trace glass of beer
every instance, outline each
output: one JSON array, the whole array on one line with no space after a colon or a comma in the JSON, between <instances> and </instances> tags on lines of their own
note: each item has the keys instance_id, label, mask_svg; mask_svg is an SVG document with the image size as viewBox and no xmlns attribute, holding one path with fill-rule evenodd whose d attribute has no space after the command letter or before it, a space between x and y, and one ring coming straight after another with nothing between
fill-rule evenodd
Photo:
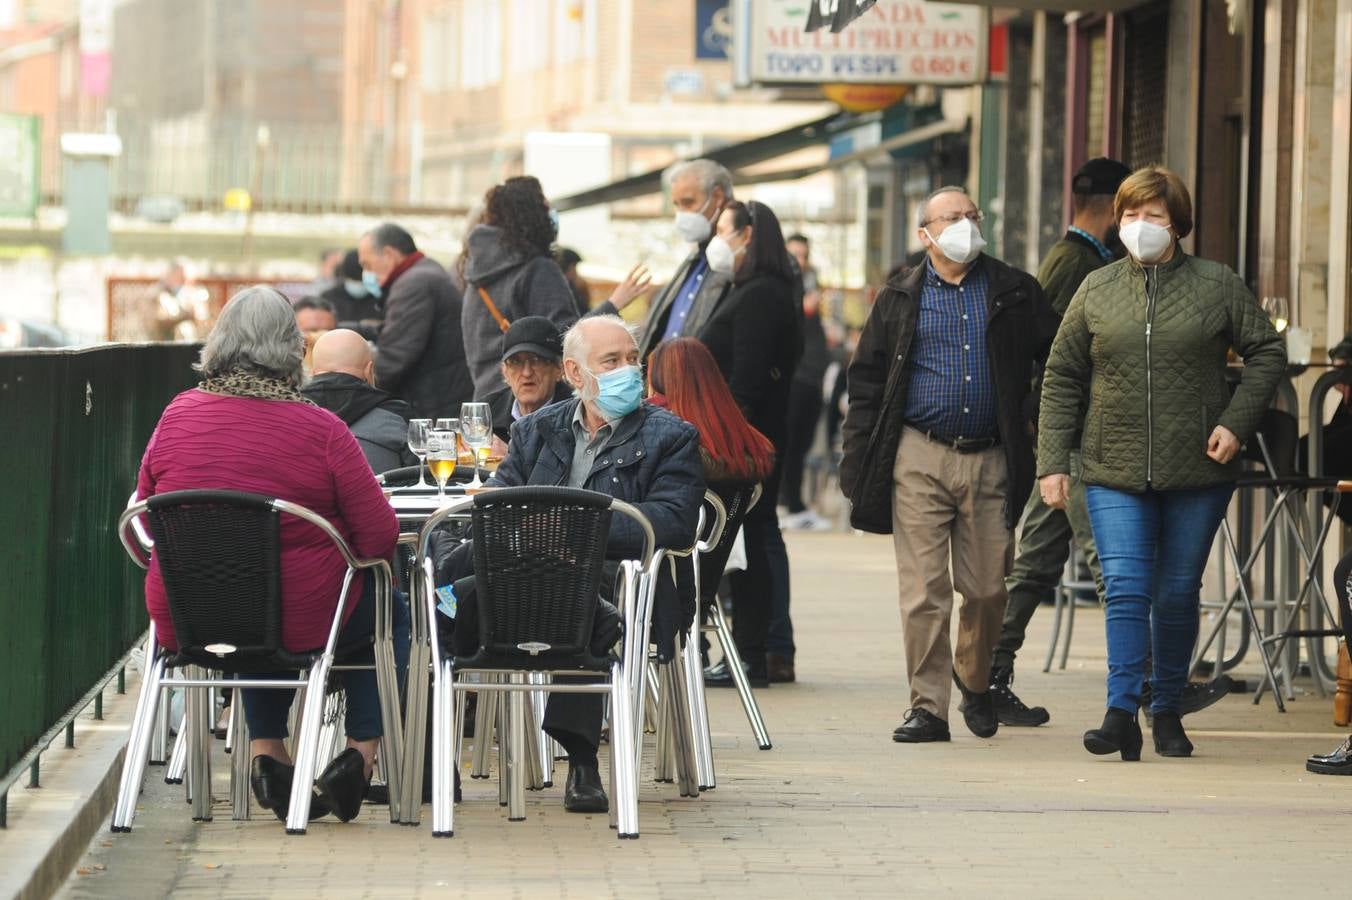
<instances>
[{"instance_id":1,"label":"glass of beer","mask_svg":"<svg viewBox=\"0 0 1352 900\"><path fill-rule=\"evenodd\" d=\"M461 433L473 456L474 464L474 476L469 488L474 489L482 486L479 469L482 454L488 447L492 438L492 419L489 404L481 402L471 402L462 404L460 417Z\"/></svg>"},{"instance_id":2,"label":"glass of beer","mask_svg":"<svg viewBox=\"0 0 1352 900\"><path fill-rule=\"evenodd\" d=\"M446 483L454 473L457 465L458 446L455 432L449 431L433 430L428 437L428 465L438 485L438 499L444 501Z\"/></svg>"}]
</instances>

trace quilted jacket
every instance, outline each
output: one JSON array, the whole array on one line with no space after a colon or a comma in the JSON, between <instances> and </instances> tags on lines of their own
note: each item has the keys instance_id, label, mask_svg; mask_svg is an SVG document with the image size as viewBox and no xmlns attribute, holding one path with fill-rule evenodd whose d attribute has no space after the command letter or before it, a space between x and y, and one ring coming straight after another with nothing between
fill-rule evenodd
<instances>
[{"instance_id":1,"label":"quilted jacket","mask_svg":"<svg viewBox=\"0 0 1352 900\"><path fill-rule=\"evenodd\" d=\"M1240 278L1229 267L1177 252L1166 264L1144 267L1128 258L1091 273L1073 297L1054 342L1044 381L1038 433L1038 474L1068 473L1071 449L1081 446L1084 482L1133 492L1206 487L1234 479L1240 466L1238 458L1223 466L1206 456L1207 439L1218 424L1227 428L1243 443L1253 434L1285 370L1285 345ZM1232 347L1246 360L1241 381L1231 397L1226 377L1227 349Z\"/></svg>"}]
</instances>

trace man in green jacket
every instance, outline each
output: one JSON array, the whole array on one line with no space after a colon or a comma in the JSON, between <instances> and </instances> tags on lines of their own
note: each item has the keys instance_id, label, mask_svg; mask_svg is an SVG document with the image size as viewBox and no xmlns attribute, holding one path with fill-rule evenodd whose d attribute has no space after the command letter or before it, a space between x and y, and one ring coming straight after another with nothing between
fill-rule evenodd
<instances>
[{"instance_id":1,"label":"man in green jacket","mask_svg":"<svg viewBox=\"0 0 1352 900\"><path fill-rule=\"evenodd\" d=\"M1027 625L1039 605L1052 599L1069 554L1069 542L1072 535L1085 556L1102 599L1102 580L1078 471L1078 453L1072 464L1071 495L1065 511L1048 507L1035 490L1026 505L1016 561L1007 582L1008 598L1001 636L993 653L990 690L1001 725L1034 727L1050 720L1044 707L1028 708L1011 689L1015 656L1024 643ZM1063 316L1075 292L1088 274L1116 258L1109 245L1114 243L1115 219L1112 200L1130 169L1114 159L1094 158L1079 168L1072 181L1073 220L1064 237L1050 248L1036 276L1057 316Z\"/></svg>"}]
</instances>

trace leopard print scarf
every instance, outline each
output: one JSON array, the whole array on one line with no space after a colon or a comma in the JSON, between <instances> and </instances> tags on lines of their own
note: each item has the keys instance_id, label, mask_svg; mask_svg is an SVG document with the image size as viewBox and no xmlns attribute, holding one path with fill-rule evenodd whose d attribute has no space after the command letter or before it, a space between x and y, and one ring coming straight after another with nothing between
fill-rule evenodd
<instances>
[{"instance_id":1,"label":"leopard print scarf","mask_svg":"<svg viewBox=\"0 0 1352 900\"><path fill-rule=\"evenodd\" d=\"M206 378L198 388L204 392L217 395L288 401L316 405L302 394L291 384L283 379L236 370L225 374Z\"/></svg>"}]
</instances>

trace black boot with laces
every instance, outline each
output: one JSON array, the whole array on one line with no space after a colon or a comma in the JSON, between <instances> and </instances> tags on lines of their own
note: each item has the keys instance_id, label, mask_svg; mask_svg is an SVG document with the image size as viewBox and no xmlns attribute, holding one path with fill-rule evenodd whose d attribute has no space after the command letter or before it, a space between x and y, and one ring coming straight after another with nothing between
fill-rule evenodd
<instances>
[{"instance_id":1,"label":"black boot with laces","mask_svg":"<svg viewBox=\"0 0 1352 900\"><path fill-rule=\"evenodd\" d=\"M1027 707L1012 690L1013 670L1009 667L994 667L991 673L989 690L993 700L999 723L1006 726L1027 727L1039 726L1048 722L1050 718L1048 711L1042 707Z\"/></svg>"}]
</instances>

